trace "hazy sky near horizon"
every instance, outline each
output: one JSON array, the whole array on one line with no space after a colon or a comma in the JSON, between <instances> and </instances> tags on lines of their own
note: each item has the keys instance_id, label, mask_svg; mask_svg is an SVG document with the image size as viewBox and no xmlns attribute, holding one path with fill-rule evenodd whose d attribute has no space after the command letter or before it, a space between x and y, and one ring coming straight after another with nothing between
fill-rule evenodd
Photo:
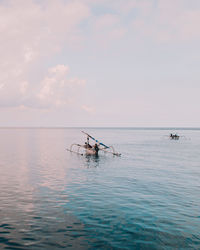
<instances>
[{"instance_id":1,"label":"hazy sky near horizon","mask_svg":"<svg viewBox=\"0 0 200 250\"><path fill-rule=\"evenodd\" d=\"M180 126L200 127L200 0L195 0L0 0L0 115L0 126Z\"/></svg>"}]
</instances>

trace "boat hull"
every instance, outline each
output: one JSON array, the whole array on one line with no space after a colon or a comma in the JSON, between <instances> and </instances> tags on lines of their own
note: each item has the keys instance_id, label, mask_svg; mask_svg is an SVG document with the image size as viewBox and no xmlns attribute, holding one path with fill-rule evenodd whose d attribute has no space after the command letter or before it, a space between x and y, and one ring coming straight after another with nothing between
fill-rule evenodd
<instances>
[{"instance_id":1,"label":"boat hull","mask_svg":"<svg viewBox=\"0 0 200 250\"><path fill-rule=\"evenodd\" d=\"M98 155L98 152L94 151L96 150L90 149L86 149L86 154L89 155Z\"/></svg>"}]
</instances>

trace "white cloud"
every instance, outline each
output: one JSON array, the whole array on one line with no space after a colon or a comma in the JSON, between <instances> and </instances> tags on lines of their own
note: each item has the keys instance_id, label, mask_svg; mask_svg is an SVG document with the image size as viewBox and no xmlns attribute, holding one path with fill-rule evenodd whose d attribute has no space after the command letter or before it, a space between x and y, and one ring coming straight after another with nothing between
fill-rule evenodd
<instances>
[{"instance_id":1,"label":"white cloud","mask_svg":"<svg viewBox=\"0 0 200 250\"><path fill-rule=\"evenodd\" d=\"M98 40L105 42L113 37L112 41L119 39L128 33L133 35L140 40L145 37L145 38L160 42L177 42L184 41L186 42L200 39L200 31L198 27L200 22L200 1L192 0L191 1L185 0L117 0L83 0L93 6L98 6L100 9L104 7L105 13L101 15L97 15L94 24L95 27L99 36L96 35ZM119 36L110 35L114 29L116 34L116 29L121 30L121 35Z\"/></svg>"},{"instance_id":2,"label":"white cloud","mask_svg":"<svg viewBox=\"0 0 200 250\"><path fill-rule=\"evenodd\" d=\"M104 14L94 19L93 30L93 35L96 41L96 43L102 47L108 47L112 46L112 44L118 40L119 40L126 34L127 30L127 28L122 25L120 16L115 14Z\"/></svg>"},{"instance_id":3,"label":"white cloud","mask_svg":"<svg viewBox=\"0 0 200 250\"><path fill-rule=\"evenodd\" d=\"M69 67L65 65L58 65L54 67L53 67L48 70L48 72L56 75L59 77L59 76L61 77L65 75L69 72Z\"/></svg>"},{"instance_id":4,"label":"white cloud","mask_svg":"<svg viewBox=\"0 0 200 250\"><path fill-rule=\"evenodd\" d=\"M60 87L66 91L66 81L64 78L68 72L69 68L63 65L59 65L50 69L49 75L42 80L44 74L50 59L65 46L71 46L71 42L79 43L79 36L76 35L79 29L79 24L89 16L90 12L88 6L79 1L64 1L60 0L54 1L14 0L8 0L0 3L0 55L1 53L0 62L0 106L12 106L27 105L31 101L31 106L41 106L36 97L40 96L47 104L47 98L49 103L59 105L64 103L64 101L58 100L54 102L50 99L50 93L55 92L58 99L61 94L58 94ZM78 78L76 79L68 79L67 86L71 89L73 85L84 83ZM37 82L32 79L36 79L35 74L38 74ZM39 89L40 93L36 93ZM63 97L60 99L64 99L64 93ZM42 68L43 72L39 69ZM58 80L58 85L56 86Z\"/></svg>"},{"instance_id":5,"label":"white cloud","mask_svg":"<svg viewBox=\"0 0 200 250\"><path fill-rule=\"evenodd\" d=\"M82 110L83 110L90 114L94 114L95 112L95 108L91 106L86 105L82 105Z\"/></svg>"},{"instance_id":6,"label":"white cloud","mask_svg":"<svg viewBox=\"0 0 200 250\"><path fill-rule=\"evenodd\" d=\"M138 6L138 16L133 21L133 32L139 35L144 36L153 40L160 42L186 42L195 40L200 39L200 31L198 28L200 21L200 6L195 9L191 5L187 5L186 1L175 0L173 1L158 0L156 7L152 1L150 5Z\"/></svg>"},{"instance_id":7,"label":"white cloud","mask_svg":"<svg viewBox=\"0 0 200 250\"><path fill-rule=\"evenodd\" d=\"M20 87L20 91L24 96L26 94L28 87L29 83L28 85L28 82L24 81L25 82L22 82Z\"/></svg>"},{"instance_id":8,"label":"white cloud","mask_svg":"<svg viewBox=\"0 0 200 250\"><path fill-rule=\"evenodd\" d=\"M78 78L69 78L68 75L69 71L69 67L64 65L57 65L57 66L50 68L47 75L41 82L39 89L39 90L36 96L38 105L41 107L48 107L57 106L55 107L64 106L74 102L75 101L78 94L81 93L82 89L85 85L85 81Z\"/></svg>"},{"instance_id":9,"label":"white cloud","mask_svg":"<svg viewBox=\"0 0 200 250\"><path fill-rule=\"evenodd\" d=\"M24 121L29 113L29 107L34 114L49 113L54 112L52 116L53 121L57 111L68 111L70 119L76 116L84 121L87 114L96 114L95 106L98 112L102 114L100 121L106 120L105 115L108 110L108 103L117 104L129 98L129 92L137 90L137 81L140 77L140 67L147 75L151 70L151 76L143 86L154 85L153 80L161 70L153 67L159 58L163 57L170 66L163 67L163 72L169 72L173 65L173 60L179 65L183 55L183 64L180 72L174 71L174 83L185 68L188 73L194 72L192 77L198 81L198 64L199 56L197 44L200 38L200 31L198 26L200 22L200 1L191 0L88 0L0 0L0 73L0 107L8 111L12 106L14 110L25 110ZM166 59L167 52L163 51L163 55L158 56L159 50L152 48L152 53L145 57L146 51L152 46L152 41L172 43L171 55L178 50L176 58ZM188 56L190 50L181 50L179 45L184 42L188 43L195 58ZM110 111L109 115L115 113L117 118L119 112L110 105ZM131 113L131 105L124 105L123 109ZM80 77L80 73L89 80L87 88L85 80ZM131 82L134 76L134 85L130 87L127 82ZM188 66L190 62L193 71L189 72ZM143 92L139 96L139 100L145 96ZM116 97L120 89L123 94ZM73 64L72 73L68 69ZM140 115L146 117L145 110ZM119 86L115 89L116 79ZM10 113L11 121L13 118L11 109ZM140 51L145 51L140 56ZM102 103L106 103L103 107Z\"/></svg>"}]
</instances>

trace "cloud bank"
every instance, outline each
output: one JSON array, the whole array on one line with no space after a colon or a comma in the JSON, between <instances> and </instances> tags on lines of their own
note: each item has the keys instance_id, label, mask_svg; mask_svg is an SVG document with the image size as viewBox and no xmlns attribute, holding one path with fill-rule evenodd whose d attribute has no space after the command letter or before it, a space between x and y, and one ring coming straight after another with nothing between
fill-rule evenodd
<instances>
[{"instance_id":1,"label":"cloud bank","mask_svg":"<svg viewBox=\"0 0 200 250\"><path fill-rule=\"evenodd\" d=\"M150 119L146 113L155 113L154 120L158 117L162 100L166 98L166 121L170 116L169 106L174 107L178 101L180 107L176 110L180 115L184 106L190 118L190 110L195 110L199 103L196 94L199 90L199 53L200 31L199 27L200 19L200 1L195 0L60 0L0 0L0 107L5 113L5 117L9 112L12 121L12 108L14 113L19 107L19 112L26 110L27 114L20 113L24 121L29 110L40 113L42 118L42 112L52 111L52 121L55 115L60 114L62 122L63 113L68 112L68 117L78 123L86 120L103 124L108 120L112 121L114 113L116 118L115 124L121 120L125 121L131 119L130 124L137 115L136 110L131 106L138 107L138 119L146 122ZM178 97L171 96L174 102L169 103L165 93L171 94L172 87L175 92L179 92L180 82L183 93ZM191 94L190 106L185 106L184 100ZM119 117L119 112L124 114L123 119ZM194 86L189 88L189 83ZM148 107L148 112L143 107ZM197 117L193 115L193 121ZM183 114L182 120L186 119ZM180 96L185 96L182 100Z\"/></svg>"},{"instance_id":2,"label":"cloud bank","mask_svg":"<svg viewBox=\"0 0 200 250\"><path fill-rule=\"evenodd\" d=\"M71 78L68 77L69 67L64 65L53 65L48 69L48 60L52 60L55 55L62 50L63 46L69 46L80 42L78 35L78 25L89 16L89 11L88 7L80 2L48 1L38 1L22 0L12 1L8 0L0 3L0 52L1 56L0 61L0 67L1 71L0 78L0 106L18 106L22 105L26 106L39 107L58 106L67 104L75 96L75 92L84 87L85 81L77 77ZM80 87L75 91L76 86Z\"/></svg>"}]
</instances>

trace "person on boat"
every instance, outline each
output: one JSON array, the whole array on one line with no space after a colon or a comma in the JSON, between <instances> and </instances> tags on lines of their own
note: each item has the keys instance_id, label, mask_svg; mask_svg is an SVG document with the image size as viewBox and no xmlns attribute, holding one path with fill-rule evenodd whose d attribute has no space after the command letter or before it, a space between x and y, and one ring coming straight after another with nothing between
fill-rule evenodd
<instances>
[{"instance_id":1,"label":"person on boat","mask_svg":"<svg viewBox=\"0 0 200 250\"><path fill-rule=\"evenodd\" d=\"M97 156L99 149L99 148L97 144L95 144L94 147L94 149L96 153Z\"/></svg>"},{"instance_id":2,"label":"person on boat","mask_svg":"<svg viewBox=\"0 0 200 250\"><path fill-rule=\"evenodd\" d=\"M175 134L172 134L171 132L170 137L172 139L177 139L178 140L179 139L179 135Z\"/></svg>"},{"instance_id":3,"label":"person on boat","mask_svg":"<svg viewBox=\"0 0 200 250\"><path fill-rule=\"evenodd\" d=\"M176 134L174 135L175 139L179 139L179 135Z\"/></svg>"},{"instance_id":4,"label":"person on boat","mask_svg":"<svg viewBox=\"0 0 200 250\"><path fill-rule=\"evenodd\" d=\"M89 137L87 137L87 142L85 142L85 148L88 149L92 148L92 147L89 143Z\"/></svg>"},{"instance_id":5,"label":"person on boat","mask_svg":"<svg viewBox=\"0 0 200 250\"><path fill-rule=\"evenodd\" d=\"M90 142L85 142L85 148L88 149L92 148L92 146L88 143Z\"/></svg>"}]
</instances>

